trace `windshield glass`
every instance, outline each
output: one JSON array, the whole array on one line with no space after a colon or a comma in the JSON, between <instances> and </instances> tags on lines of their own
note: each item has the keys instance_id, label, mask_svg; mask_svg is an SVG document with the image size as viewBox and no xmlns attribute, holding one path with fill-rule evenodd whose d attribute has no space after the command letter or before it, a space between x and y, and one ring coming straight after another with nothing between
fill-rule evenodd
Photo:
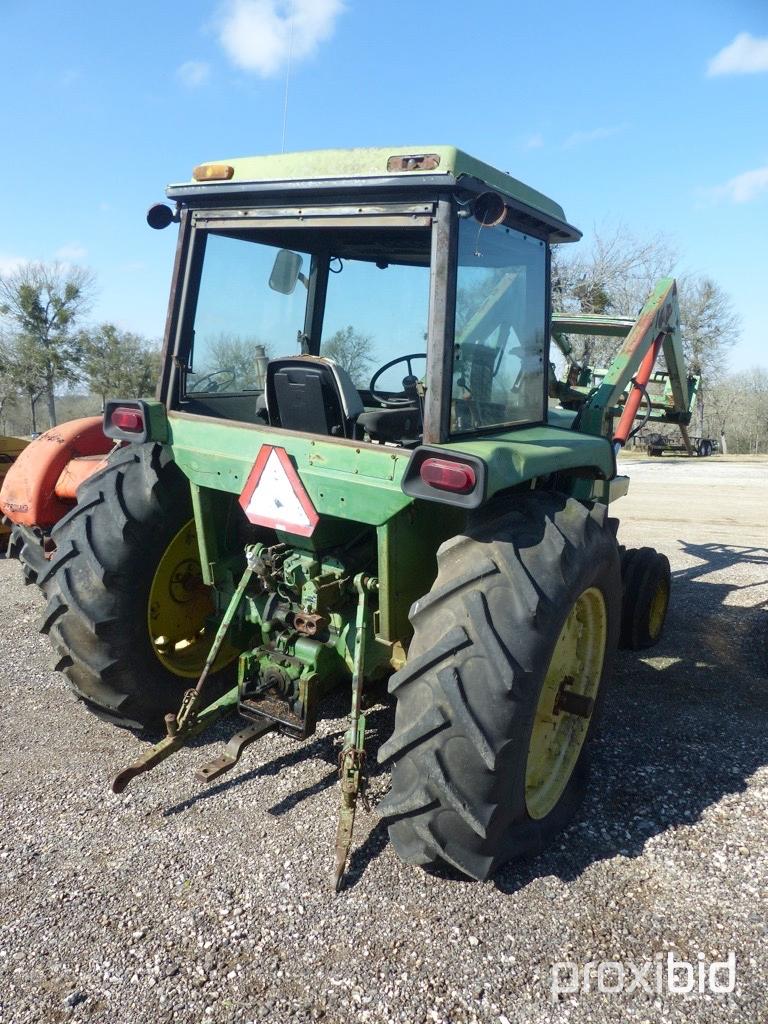
<instances>
[{"instance_id":1,"label":"windshield glass","mask_svg":"<svg viewBox=\"0 0 768 1024\"><path fill-rule=\"evenodd\" d=\"M207 238L203 270L196 306L192 368L188 374L187 393L213 393L263 390L266 360L274 355L294 354L299 351L297 339L304 326L311 259L306 253L300 254L301 265L290 293L285 292L290 282L274 277L278 248L209 233Z\"/></svg>"},{"instance_id":2,"label":"windshield glass","mask_svg":"<svg viewBox=\"0 0 768 1024\"><path fill-rule=\"evenodd\" d=\"M544 365L546 310L546 247L543 242L508 227L482 227L474 220L462 220L460 224L451 425L452 433L463 433L506 424L542 421L544 409Z\"/></svg>"},{"instance_id":3,"label":"windshield glass","mask_svg":"<svg viewBox=\"0 0 768 1024\"><path fill-rule=\"evenodd\" d=\"M190 365L186 379L186 394L191 397L263 391L267 360L301 354L302 350L327 356L346 369L358 390L367 389L374 371L403 355L419 355L411 364L414 376L424 377L429 297L429 229L377 230L365 225L337 233L329 229L270 233L270 243L277 237L283 244L264 244L264 232L208 232L195 312ZM376 386L378 392L402 394L408 364L401 362L379 377ZM307 308L313 301L323 306L323 277L328 276L322 321ZM315 322L315 337L304 338L305 324Z\"/></svg>"},{"instance_id":4,"label":"windshield glass","mask_svg":"<svg viewBox=\"0 0 768 1024\"><path fill-rule=\"evenodd\" d=\"M335 260L338 272L330 274L322 335L321 354L333 359L345 368L358 389L366 389L374 372L388 363L411 353L421 357L413 360L413 374L421 379L425 375L429 288L429 268L352 260ZM409 371L406 362L400 361L380 376L376 383L376 391L402 394L402 381Z\"/></svg>"}]
</instances>

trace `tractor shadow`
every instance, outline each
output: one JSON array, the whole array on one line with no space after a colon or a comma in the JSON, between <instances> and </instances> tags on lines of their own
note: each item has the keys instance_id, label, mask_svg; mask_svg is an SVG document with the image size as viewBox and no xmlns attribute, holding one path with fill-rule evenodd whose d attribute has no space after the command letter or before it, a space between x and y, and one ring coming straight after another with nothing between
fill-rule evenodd
<instances>
[{"instance_id":1,"label":"tractor shadow","mask_svg":"<svg viewBox=\"0 0 768 1024\"><path fill-rule=\"evenodd\" d=\"M717 544L698 545L679 542L683 552L698 563L673 573L673 597L662 643L647 652L618 651L612 686L599 734L594 743L591 778L587 796L575 821L550 846L529 860L507 863L492 880L504 892L514 893L536 878L552 874L567 882L578 877L594 862L618 856L641 856L647 840L668 830L698 822L706 810L727 795L744 791L749 777L768 762L768 612L760 588L768 585L768 549Z\"/></svg>"},{"instance_id":2,"label":"tractor shadow","mask_svg":"<svg viewBox=\"0 0 768 1024\"><path fill-rule=\"evenodd\" d=\"M228 777L195 793L186 799L164 809L162 816L167 819L185 813L199 804L240 786L275 776L292 767L313 762L316 771L318 762L327 764L328 771L308 785L292 791L266 809L268 814L278 817L288 814L309 799L338 786L338 760L346 727L345 721L343 727L303 743L299 742L284 753L247 771ZM381 853L389 842L386 826L376 815L367 813L361 802L358 808L356 829L344 882L344 890L350 890L360 880L368 867ZM366 731L368 794L373 806L388 788L389 768L377 764L378 747L394 729L394 705L377 703L366 712L367 727ZM329 696L323 707L324 719L335 722L348 714L348 693L344 690ZM212 736L189 745L208 750L210 740L219 739L225 741L232 729L231 725L226 733L220 724L216 729L220 736ZM380 700L386 691L385 686L376 688L371 695L372 702ZM336 797L331 814L335 814L338 802Z\"/></svg>"},{"instance_id":3,"label":"tractor shadow","mask_svg":"<svg viewBox=\"0 0 768 1024\"><path fill-rule=\"evenodd\" d=\"M290 794L267 810L278 817L286 813L308 798L330 787L337 779L338 754L343 731L337 731L331 734L317 738L307 743L298 743L285 753L244 772L227 776L221 782L208 786L184 800L163 810L163 817L172 817L188 810L200 803L216 797L225 792L262 778L277 775L284 770L313 759L327 762L334 769L311 785ZM208 750L211 737L207 737L201 748ZM243 758L247 758L252 751L245 751ZM258 750L258 742L254 748L254 752Z\"/></svg>"},{"instance_id":4,"label":"tractor shadow","mask_svg":"<svg viewBox=\"0 0 768 1024\"><path fill-rule=\"evenodd\" d=\"M215 798L225 792L249 783L277 775L295 766L311 762L325 764L329 768L322 776L306 786L291 792L265 810L275 817L282 817L307 800L337 785L338 781L338 761L346 728L346 721L344 727L305 742L297 741L285 752L254 768L224 777L221 782L207 786L184 800L166 808L162 813L162 817L172 817L189 810L199 803ZM367 726L367 775L371 783L381 774L389 775L387 768L380 768L376 762L376 754L381 741L390 734L394 726L394 707L376 706L366 712ZM221 724L205 738L198 738L189 744L190 748L210 751L212 744L224 743L235 729L231 721L227 724ZM344 718L348 711L348 695L345 690L328 697L324 709L324 719L333 721ZM251 754L258 756L259 747L257 742L251 751L243 753L244 761Z\"/></svg>"}]
</instances>

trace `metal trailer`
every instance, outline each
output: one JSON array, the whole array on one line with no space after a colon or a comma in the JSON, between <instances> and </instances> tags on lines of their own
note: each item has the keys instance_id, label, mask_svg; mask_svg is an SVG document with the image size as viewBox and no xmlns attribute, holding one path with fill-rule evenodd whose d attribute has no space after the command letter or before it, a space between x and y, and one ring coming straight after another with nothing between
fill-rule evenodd
<instances>
[{"instance_id":1,"label":"metal trailer","mask_svg":"<svg viewBox=\"0 0 768 1024\"><path fill-rule=\"evenodd\" d=\"M675 443L669 435L657 432L641 431L635 436L635 447L644 448L649 456L660 457L665 452L681 453L689 456L708 457L719 451L719 443L713 438L694 435L689 435L690 446L692 451L683 443Z\"/></svg>"}]
</instances>

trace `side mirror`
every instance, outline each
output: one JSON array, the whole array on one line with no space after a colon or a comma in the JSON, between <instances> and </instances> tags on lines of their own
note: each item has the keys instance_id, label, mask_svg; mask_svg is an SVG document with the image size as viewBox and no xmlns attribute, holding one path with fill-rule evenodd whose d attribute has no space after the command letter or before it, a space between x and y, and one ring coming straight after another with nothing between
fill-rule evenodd
<instances>
[{"instance_id":1,"label":"side mirror","mask_svg":"<svg viewBox=\"0 0 768 1024\"><path fill-rule=\"evenodd\" d=\"M150 207L146 216L147 222L152 229L161 230L167 228L175 219L173 210L167 204L159 203Z\"/></svg>"},{"instance_id":2,"label":"side mirror","mask_svg":"<svg viewBox=\"0 0 768 1024\"><path fill-rule=\"evenodd\" d=\"M292 294L300 277L300 273L303 261L302 255L288 250L282 249L277 253L272 271L269 280L269 287L273 290L286 295Z\"/></svg>"}]
</instances>

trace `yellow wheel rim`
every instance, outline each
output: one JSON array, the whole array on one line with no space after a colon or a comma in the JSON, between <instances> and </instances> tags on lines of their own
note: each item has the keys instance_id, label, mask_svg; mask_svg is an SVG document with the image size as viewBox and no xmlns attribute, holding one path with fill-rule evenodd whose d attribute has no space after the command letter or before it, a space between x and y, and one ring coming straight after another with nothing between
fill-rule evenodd
<instances>
[{"instance_id":1,"label":"yellow wheel rim","mask_svg":"<svg viewBox=\"0 0 768 1024\"><path fill-rule=\"evenodd\" d=\"M200 675L216 632L206 624L214 609L213 590L203 582L195 522L191 519L174 537L161 557L150 588L148 608L148 627L153 649L160 662L169 670L178 676L192 678ZM214 665L214 670L218 670L236 657L238 652L225 643Z\"/></svg>"},{"instance_id":2,"label":"yellow wheel rim","mask_svg":"<svg viewBox=\"0 0 768 1024\"><path fill-rule=\"evenodd\" d=\"M649 613L649 634L650 638L655 640L660 635L664 622L669 600L669 587L667 579L662 579L657 586L650 604Z\"/></svg>"},{"instance_id":3,"label":"yellow wheel rim","mask_svg":"<svg viewBox=\"0 0 768 1024\"><path fill-rule=\"evenodd\" d=\"M601 677L607 638L607 618L604 597L596 587L584 591L575 602L559 634L541 690L530 737L526 769L526 802L529 815L535 819L542 819L553 810L563 793L577 763L590 723Z\"/></svg>"}]
</instances>

